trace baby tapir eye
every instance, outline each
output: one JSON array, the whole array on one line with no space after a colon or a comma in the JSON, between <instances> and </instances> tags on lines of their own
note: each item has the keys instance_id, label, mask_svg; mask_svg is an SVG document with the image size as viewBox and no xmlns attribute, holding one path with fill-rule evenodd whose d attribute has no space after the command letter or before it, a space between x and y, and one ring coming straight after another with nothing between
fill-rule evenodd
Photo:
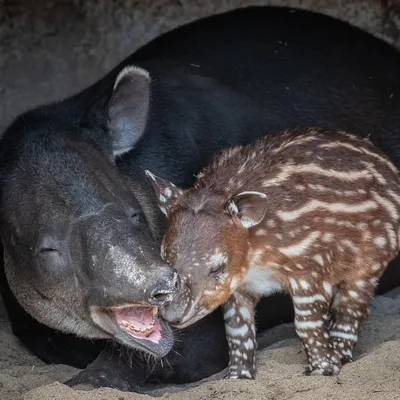
<instances>
[{"instance_id":1,"label":"baby tapir eye","mask_svg":"<svg viewBox=\"0 0 400 400\"><path fill-rule=\"evenodd\" d=\"M214 275L216 275L223 271L224 267L225 267L225 263L217 263L219 264L214 264L210 267L209 272L209 276Z\"/></svg>"}]
</instances>

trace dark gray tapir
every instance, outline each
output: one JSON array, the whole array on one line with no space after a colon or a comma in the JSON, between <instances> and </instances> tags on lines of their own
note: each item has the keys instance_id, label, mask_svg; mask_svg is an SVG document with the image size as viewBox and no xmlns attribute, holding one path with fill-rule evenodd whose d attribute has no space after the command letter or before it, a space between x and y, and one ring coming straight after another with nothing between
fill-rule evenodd
<instances>
[{"instance_id":1,"label":"dark gray tapir","mask_svg":"<svg viewBox=\"0 0 400 400\"><path fill-rule=\"evenodd\" d=\"M400 54L391 46L343 22L314 13L284 8L252 7L201 20L167 33L140 49L101 80L75 96L28 112L17 118L4 134L0 144L0 220L5 259L1 289L15 333L36 355L49 362L61 362L83 367L94 359L93 363L70 381L71 385L84 384L134 390L144 381L181 382L198 380L227 366L228 354L220 310L180 333L173 352L174 338L171 328L159 317L157 307L169 300L180 283L179 276L159 258L159 242L165 222L154 200L150 184L143 171L147 169L184 187L192 183L195 175L214 153L227 146L244 144L268 132L307 126L320 126L330 129L343 129L364 136L374 133L371 139L400 167ZM257 312L263 313L261 330L292 318L292 306L288 297L278 296L264 301ZM400 260L396 258L383 277L379 291L384 292L400 284ZM158 357L167 355L168 361L151 369L135 351L119 357L124 348L143 350ZM102 339L119 342L105 345Z\"/></svg>"}]
</instances>

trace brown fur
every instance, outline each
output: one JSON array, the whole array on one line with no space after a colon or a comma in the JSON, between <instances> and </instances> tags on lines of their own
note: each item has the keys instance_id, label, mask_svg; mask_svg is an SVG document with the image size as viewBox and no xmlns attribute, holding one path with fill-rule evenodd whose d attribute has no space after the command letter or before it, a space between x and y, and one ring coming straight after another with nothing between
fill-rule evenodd
<instances>
[{"instance_id":1,"label":"brown fur","mask_svg":"<svg viewBox=\"0 0 400 400\"><path fill-rule=\"evenodd\" d=\"M253 363L255 344L253 308L259 297L280 290L286 290L292 295L295 308L296 328L307 353L309 372L328 375L338 373L342 363L349 361L360 330L367 317L369 304L379 278L388 264L399 252L400 204L400 181L398 172L389 159L370 142L347 133L312 129L305 131L292 131L266 137L247 146L226 150L201 172L192 188L183 191L156 177L152 177L160 206L168 216L168 228L163 240L164 259L178 270L184 283L181 296L165 310L165 317L180 326L189 325L224 303L228 339L231 351L230 376L236 378L252 378L256 370Z\"/></svg>"}]
</instances>

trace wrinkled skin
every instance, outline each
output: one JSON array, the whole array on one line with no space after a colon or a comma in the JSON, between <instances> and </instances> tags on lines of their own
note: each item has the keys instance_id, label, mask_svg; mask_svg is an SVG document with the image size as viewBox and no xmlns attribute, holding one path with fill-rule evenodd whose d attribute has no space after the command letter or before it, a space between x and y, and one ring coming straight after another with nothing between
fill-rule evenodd
<instances>
[{"instance_id":1,"label":"wrinkled skin","mask_svg":"<svg viewBox=\"0 0 400 400\"><path fill-rule=\"evenodd\" d=\"M107 344L102 354L87 368L70 381L69 385L109 386L135 391L143 381L174 382L194 381L219 371L227 365L228 353L222 318L218 310L191 327L176 333L179 337L165 362L150 366L136 350L126 355L127 346L159 355L165 354L172 343L166 340L162 346L152 346L125 334L115 320L96 318L105 309L118 306L161 305L179 284L173 271L164 264L158 251L165 222L143 170L148 169L184 188L193 182L194 176L213 154L225 147L249 142L269 132L310 125L350 131L360 135L375 134L371 139L399 165L400 56L395 49L375 38L342 22L313 13L268 7L235 11L190 24L163 36L139 50L101 80L82 92L61 102L36 109L18 118L8 129L0 145L1 231L5 249L7 282L3 275L1 290L14 331L34 353L46 361L72 364L83 368L92 361L104 343L85 341L67 335L71 333L88 338L103 338L120 342ZM277 296L261 303L258 309L261 330L292 318L292 306L287 297ZM380 293L400 284L397 258L381 280ZM126 65L138 65L150 73L151 85L140 75L128 75L115 86L118 76ZM109 245L122 250L110 254ZM141 278L136 283L130 280L132 276ZM145 106L150 97L150 112Z\"/></svg>"}]
</instances>

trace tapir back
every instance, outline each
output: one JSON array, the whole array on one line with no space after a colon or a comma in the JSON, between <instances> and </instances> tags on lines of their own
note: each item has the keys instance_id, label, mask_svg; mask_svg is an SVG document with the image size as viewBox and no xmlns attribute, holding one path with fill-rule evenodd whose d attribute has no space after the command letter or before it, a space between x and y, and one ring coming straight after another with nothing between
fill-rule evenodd
<instances>
[{"instance_id":1,"label":"tapir back","mask_svg":"<svg viewBox=\"0 0 400 400\"><path fill-rule=\"evenodd\" d=\"M254 191L264 193L267 197L268 206L264 221L251 229L255 243L259 241L259 237L265 235L270 246L289 250L282 251L288 255L296 255L296 250L289 247L301 238L316 237L327 242L335 237L335 231L341 239L340 247L354 248L363 243L367 247L363 251L376 245L392 256L397 253L399 244L400 183L398 171L387 157L368 141L343 132L325 132L321 129L313 129L306 131L293 131L282 134L267 136L245 147L240 147L225 151L207 168L202 171L194 187L199 189L204 186L210 188L210 196L214 187L225 193L226 201L232 196L243 191ZM297 250L298 255L305 255L304 242L302 251Z\"/></svg>"}]
</instances>

